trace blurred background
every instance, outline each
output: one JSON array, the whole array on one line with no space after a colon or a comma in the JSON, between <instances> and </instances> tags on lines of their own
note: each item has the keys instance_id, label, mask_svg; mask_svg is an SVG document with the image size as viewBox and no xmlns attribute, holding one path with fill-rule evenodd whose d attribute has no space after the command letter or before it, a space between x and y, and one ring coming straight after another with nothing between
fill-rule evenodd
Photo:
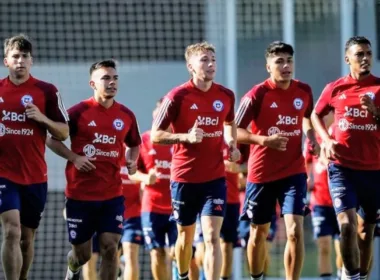
<instances>
[{"instance_id":1,"label":"blurred background","mask_svg":"<svg viewBox=\"0 0 380 280\"><path fill-rule=\"evenodd\" d=\"M374 57L373 73L380 75L380 1L374 0L102 0L0 0L0 39L20 33L29 34L35 45L33 75L56 85L59 89L67 108L93 94L88 84L90 64L98 60L113 58L119 62L120 85L117 100L135 111L142 132L150 128L151 113L156 101L175 86L186 81L188 77L183 55L186 45L206 39L216 46L218 66L217 81L234 90L238 99L255 84L266 78L264 51L268 43L275 40L283 40L295 46L296 78L310 84L316 100L325 84L347 73L347 68L343 61L343 44L351 35L366 35L372 42ZM37 250L30 279L63 279L66 269L66 255L69 249L65 225L62 215L65 182L64 173L65 162L47 151L49 170L49 194L47 206L37 238ZM272 251L271 276L280 278L284 275L283 266L283 255L285 236L283 220L279 220L279 229ZM316 249L312 237L311 222L309 216L306 221L306 255L303 277L317 277ZM141 251L142 270L141 279L151 279L147 254ZM235 267L234 279L241 279L248 276L240 257ZM7 70L4 66L0 71L2 77L7 75ZM5 278L0 270L0 280ZM238 250L236 255L241 257L242 253ZM375 271L380 263L375 262Z\"/></svg>"}]
</instances>

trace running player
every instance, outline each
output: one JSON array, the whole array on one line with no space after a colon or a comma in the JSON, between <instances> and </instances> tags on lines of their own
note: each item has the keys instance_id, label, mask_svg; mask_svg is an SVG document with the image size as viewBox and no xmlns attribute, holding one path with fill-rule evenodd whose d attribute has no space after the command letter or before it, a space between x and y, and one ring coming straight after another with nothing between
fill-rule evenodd
<instances>
[{"instance_id":1,"label":"running player","mask_svg":"<svg viewBox=\"0 0 380 280\"><path fill-rule=\"evenodd\" d=\"M114 100L118 86L118 76L115 62L111 60L105 60L93 64L90 69L90 85L94 92L94 96L75 105L69 109L70 123L71 150L67 148L65 144L52 138L48 138L47 144L55 153L68 160L66 171L67 186L65 193L67 198L66 202L67 222L69 237L73 249L68 253L68 269L66 279L79 279L81 266L91 258L92 237L95 232L99 234L101 263L99 275L101 279L116 279L118 262L118 245L123 227L124 201L120 171L122 165L127 164L129 174L135 173L137 166L136 162L139 152L139 146L141 142L137 123L134 114L127 108ZM125 154L124 143L129 147Z\"/></svg>"},{"instance_id":2,"label":"running player","mask_svg":"<svg viewBox=\"0 0 380 280\"><path fill-rule=\"evenodd\" d=\"M0 198L0 211L3 234L2 250L2 262L5 278L11 280L26 280L34 257L34 246L35 234L40 222L45 205L47 194L47 168L45 160L45 142L47 131L57 139L64 140L68 137L69 129L67 124L68 116L57 88L53 85L35 78L31 76L30 72L32 64L32 42L24 35L18 35L4 40L4 64L8 69L9 73L8 77L0 80L0 110L1 114L0 127L0 142L1 146L0 159L0 183L1 187Z\"/></svg>"},{"instance_id":3,"label":"running player","mask_svg":"<svg viewBox=\"0 0 380 280\"><path fill-rule=\"evenodd\" d=\"M230 161L237 161L240 155L236 145L236 126L234 120L234 95L232 91L214 82L216 67L215 47L205 42L191 45L187 47L185 55L187 66L192 78L186 83L175 88L166 95L151 129L151 139L153 143L162 144L174 144L171 172L171 190L173 217L177 221L178 237L175 250L180 279L188 279L188 272L192 254L196 217L200 212L205 248L205 264L206 278L212 280L219 280L222 261L219 237L225 211L226 197L226 189L224 164L222 151L224 142L228 145ZM170 125L173 132L166 132Z\"/></svg>"},{"instance_id":4,"label":"running player","mask_svg":"<svg viewBox=\"0 0 380 280\"><path fill-rule=\"evenodd\" d=\"M380 79L371 74L372 58L371 42L365 37L357 36L351 38L346 42L345 51L345 60L350 69L350 74L326 85L315 107L312 116L313 123L325 146L326 154L330 161L328 168L330 183L329 188L341 232L340 247L347 279L366 279L372 257L373 238L376 221L380 207L380 189L378 185L380 178L380 131L378 127L380 123ZM331 136L327 131L323 122L323 117L332 111L334 115L334 128Z\"/></svg>"},{"instance_id":5,"label":"running player","mask_svg":"<svg viewBox=\"0 0 380 280\"><path fill-rule=\"evenodd\" d=\"M251 220L251 228L247 251L251 275L251 279L262 279L265 265L266 240L277 201L280 203L281 213L284 217L287 235L287 241L284 259L286 279L300 279L304 256L303 223L306 207L305 203L307 190L305 165L302 153L302 130L314 144L314 148L318 147L314 137L314 132L309 118L313 107L313 99L311 89L307 84L292 79L293 65L293 46L277 41L270 44L266 51L267 70L270 75L269 79L253 87L242 99L236 118L238 129L238 142L252 145L248 165L248 173L245 204L242 218ZM252 122L252 132L248 132L247 127Z\"/></svg>"}]
</instances>

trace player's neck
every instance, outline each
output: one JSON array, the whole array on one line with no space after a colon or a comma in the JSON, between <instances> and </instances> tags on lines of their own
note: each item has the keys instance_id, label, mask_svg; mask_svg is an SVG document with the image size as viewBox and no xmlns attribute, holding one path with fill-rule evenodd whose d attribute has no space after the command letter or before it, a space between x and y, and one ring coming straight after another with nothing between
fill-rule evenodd
<instances>
[{"instance_id":1,"label":"player's neck","mask_svg":"<svg viewBox=\"0 0 380 280\"><path fill-rule=\"evenodd\" d=\"M371 75L371 73L369 72L365 74L363 74L351 72L350 75L353 79L360 81L365 79Z\"/></svg>"},{"instance_id":2,"label":"player's neck","mask_svg":"<svg viewBox=\"0 0 380 280\"><path fill-rule=\"evenodd\" d=\"M96 102L102 106L107 109L111 107L113 105L114 101L114 99L113 98L109 99L101 98L100 96L96 96L95 94L94 98Z\"/></svg>"},{"instance_id":3,"label":"player's neck","mask_svg":"<svg viewBox=\"0 0 380 280\"><path fill-rule=\"evenodd\" d=\"M28 74L21 78L18 78L10 74L9 73L9 78L12 83L18 86L19 85L24 83L30 78L30 74Z\"/></svg>"},{"instance_id":4,"label":"player's neck","mask_svg":"<svg viewBox=\"0 0 380 280\"><path fill-rule=\"evenodd\" d=\"M194 77L193 77L192 81L195 87L202 91L206 92L211 88L213 81L205 81L198 79Z\"/></svg>"},{"instance_id":5,"label":"player's neck","mask_svg":"<svg viewBox=\"0 0 380 280\"><path fill-rule=\"evenodd\" d=\"M276 88L280 88L281 89L286 90L290 87L291 81L285 81L287 82L282 81L278 81L276 80L272 77L270 77L270 78L272 82L276 87Z\"/></svg>"}]
</instances>

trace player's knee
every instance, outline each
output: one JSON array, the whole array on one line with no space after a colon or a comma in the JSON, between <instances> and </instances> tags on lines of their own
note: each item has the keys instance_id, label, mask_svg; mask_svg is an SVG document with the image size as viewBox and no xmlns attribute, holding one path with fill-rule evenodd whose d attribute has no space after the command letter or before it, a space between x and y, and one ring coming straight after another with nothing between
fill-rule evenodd
<instances>
[{"instance_id":1,"label":"player's knee","mask_svg":"<svg viewBox=\"0 0 380 280\"><path fill-rule=\"evenodd\" d=\"M255 226L251 227L249 241L250 242L255 244L260 243L265 243L267 239L269 232L269 228L265 226L262 226L258 225L260 226Z\"/></svg>"},{"instance_id":2,"label":"player's knee","mask_svg":"<svg viewBox=\"0 0 380 280\"><path fill-rule=\"evenodd\" d=\"M211 233L204 235L204 242L206 246L215 246L220 245L220 235L215 232L211 232Z\"/></svg>"},{"instance_id":3,"label":"player's knee","mask_svg":"<svg viewBox=\"0 0 380 280\"><path fill-rule=\"evenodd\" d=\"M118 244L116 243L110 243L108 244L104 244L101 249L101 252L102 258L111 261L113 261L117 259L118 251Z\"/></svg>"},{"instance_id":4,"label":"player's knee","mask_svg":"<svg viewBox=\"0 0 380 280\"><path fill-rule=\"evenodd\" d=\"M9 223L4 224L4 240L8 241L9 242L17 242L17 243L21 241L21 227L19 223L11 222L7 222Z\"/></svg>"},{"instance_id":5,"label":"player's knee","mask_svg":"<svg viewBox=\"0 0 380 280\"><path fill-rule=\"evenodd\" d=\"M182 246L192 246L194 237L192 235L187 233L187 232L184 231L178 234L177 243L178 243Z\"/></svg>"},{"instance_id":6,"label":"player's knee","mask_svg":"<svg viewBox=\"0 0 380 280\"><path fill-rule=\"evenodd\" d=\"M75 252L75 255L77 259L78 265L82 266L83 265L87 263L91 258L92 253L91 250L80 250Z\"/></svg>"},{"instance_id":7,"label":"player's knee","mask_svg":"<svg viewBox=\"0 0 380 280\"><path fill-rule=\"evenodd\" d=\"M302 225L301 225L297 223L294 223L288 227L287 230L287 240L291 242L298 242L302 239L303 233Z\"/></svg>"},{"instance_id":8,"label":"player's knee","mask_svg":"<svg viewBox=\"0 0 380 280\"><path fill-rule=\"evenodd\" d=\"M356 237L357 233L356 225L355 224L345 223L341 225L341 238L344 240L351 239Z\"/></svg>"},{"instance_id":9,"label":"player's knee","mask_svg":"<svg viewBox=\"0 0 380 280\"><path fill-rule=\"evenodd\" d=\"M158 248L151 250L150 256L151 255L152 262L158 263L162 263L166 261L166 252L164 248Z\"/></svg>"},{"instance_id":10,"label":"player's knee","mask_svg":"<svg viewBox=\"0 0 380 280\"><path fill-rule=\"evenodd\" d=\"M320 243L318 247L319 254L324 257L329 258L331 251L330 244L322 243Z\"/></svg>"}]
</instances>

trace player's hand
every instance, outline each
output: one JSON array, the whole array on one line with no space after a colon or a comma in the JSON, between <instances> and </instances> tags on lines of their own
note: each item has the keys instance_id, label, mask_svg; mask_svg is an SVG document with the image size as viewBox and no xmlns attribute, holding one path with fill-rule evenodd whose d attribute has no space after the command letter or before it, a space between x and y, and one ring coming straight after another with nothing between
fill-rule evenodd
<instances>
[{"instance_id":1,"label":"player's hand","mask_svg":"<svg viewBox=\"0 0 380 280\"><path fill-rule=\"evenodd\" d=\"M46 121L47 117L43 114L41 112L38 107L34 104L33 103L29 103L25 106L26 108L25 112L27 117L27 118L42 123Z\"/></svg>"},{"instance_id":2,"label":"player's hand","mask_svg":"<svg viewBox=\"0 0 380 280\"><path fill-rule=\"evenodd\" d=\"M188 134L188 142L192 144L197 143L201 143L203 139L203 136L204 132L202 129L198 128L198 121L196 120L192 128Z\"/></svg>"},{"instance_id":3,"label":"player's hand","mask_svg":"<svg viewBox=\"0 0 380 280\"><path fill-rule=\"evenodd\" d=\"M238 173L240 172L240 168L239 164L238 164L234 162L232 162L228 160L224 160L225 167L225 171L232 173Z\"/></svg>"},{"instance_id":4,"label":"player's hand","mask_svg":"<svg viewBox=\"0 0 380 280\"><path fill-rule=\"evenodd\" d=\"M287 144L289 140L289 138L285 137L280 134L275 134L270 136L269 136L265 139L264 144L264 146L280 151L286 151L287 147Z\"/></svg>"},{"instance_id":5,"label":"player's hand","mask_svg":"<svg viewBox=\"0 0 380 280\"><path fill-rule=\"evenodd\" d=\"M137 165L136 161L128 160L126 166L128 170L128 174L131 175L135 174L137 170Z\"/></svg>"},{"instance_id":6,"label":"player's hand","mask_svg":"<svg viewBox=\"0 0 380 280\"><path fill-rule=\"evenodd\" d=\"M376 116L377 116L377 109L372 98L368 95L366 94L363 94L359 95L359 96L361 107L361 108L366 110Z\"/></svg>"},{"instance_id":7,"label":"player's hand","mask_svg":"<svg viewBox=\"0 0 380 280\"><path fill-rule=\"evenodd\" d=\"M79 156L75 157L73 161L72 161L76 169L82 172L88 172L93 170L96 169L96 166L91 162L96 160L96 158L91 158L84 156Z\"/></svg>"},{"instance_id":8,"label":"player's hand","mask_svg":"<svg viewBox=\"0 0 380 280\"><path fill-rule=\"evenodd\" d=\"M320 154L321 149L318 143L314 141L310 141L309 147L309 151L312 155L317 156L321 155Z\"/></svg>"},{"instance_id":9,"label":"player's hand","mask_svg":"<svg viewBox=\"0 0 380 280\"><path fill-rule=\"evenodd\" d=\"M338 143L337 141L330 139L329 141L325 142L324 143L324 149L323 147L324 157L326 157L328 159L335 159L337 155L338 157L339 155L336 151L336 147Z\"/></svg>"},{"instance_id":10,"label":"player's hand","mask_svg":"<svg viewBox=\"0 0 380 280\"><path fill-rule=\"evenodd\" d=\"M151 168L148 172L148 173L146 177L146 181L143 183L146 185L154 185L156 182L158 177L158 173L156 169L157 168Z\"/></svg>"},{"instance_id":11,"label":"player's hand","mask_svg":"<svg viewBox=\"0 0 380 280\"><path fill-rule=\"evenodd\" d=\"M228 161L232 162L236 162L240 160L240 156L241 156L239 149L234 145L230 145L228 149Z\"/></svg>"}]
</instances>

